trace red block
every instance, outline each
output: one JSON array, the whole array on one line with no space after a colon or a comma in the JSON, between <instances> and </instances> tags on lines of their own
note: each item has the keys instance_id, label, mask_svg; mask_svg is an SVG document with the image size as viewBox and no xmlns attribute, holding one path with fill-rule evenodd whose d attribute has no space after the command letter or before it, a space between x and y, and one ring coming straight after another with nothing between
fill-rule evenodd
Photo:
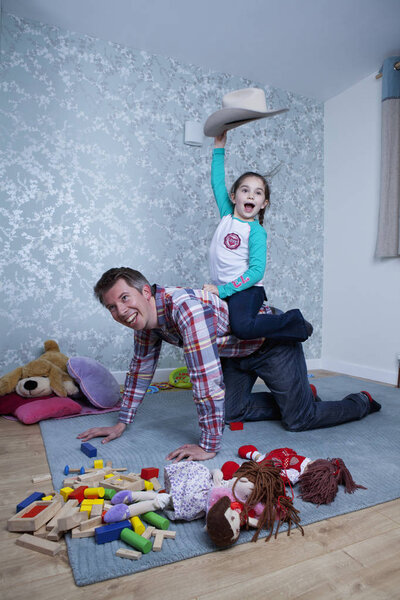
<instances>
[{"instance_id":1,"label":"red block","mask_svg":"<svg viewBox=\"0 0 400 600\"><path fill-rule=\"evenodd\" d=\"M80 504L84 499L84 490L89 486L80 486L77 488L69 495L68 499L77 499Z\"/></svg>"},{"instance_id":2,"label":"red block","mask_svg":"<svg viewBox=\"0 0 400 600\"><path fill-rule=\"evenodd\" d=\"M243 430L243 423L241 422L231 422L229 426L232 431L237 430Z\"/></svg>"},{"instance_id":3,"label":"red block","mask_svg":"<svg viewBox=\"0 0 400 600\"><path fill-rule=\"evenodd\" d=\"M48 504L46 505L42 505L33 507L32 509L23 515L22 514L22 518L31 518L36 516L46 508L50 505Z\"/></svg>"},{"instance_id":4,"label":"red block","mask_svg":"<svg viewBox=\"0 0 400 600\"><path fill-rule=\"evenodd\" d=\"M155 468L142 468L141 473L141 478L147 480L149 480L154 477L158 477L159 473L159 469Z\"/></svg>"}]
</instances>

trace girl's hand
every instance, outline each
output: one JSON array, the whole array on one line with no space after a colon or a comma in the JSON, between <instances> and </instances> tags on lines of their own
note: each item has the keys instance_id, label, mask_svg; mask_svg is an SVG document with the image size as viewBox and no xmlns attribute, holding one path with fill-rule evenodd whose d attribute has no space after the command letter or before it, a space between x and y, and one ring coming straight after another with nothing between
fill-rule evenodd
<instances>
[{"instance_id":1,"label":"girl's hand","mask_svg":"<svg viewBox=\"0 0 400 600\"><path fill-rule=\"evenodd\" d=\"M214 147L217 148L224 148L226 144L227 138L227 131L224 131L220 136L216 136L214 139Z\"/></svg>"},{"instance_id":2,"label":"girl's hand","mask_svg":"<svg viewBox=\"0 0 400 600\"><path fill-rule=\"evenodd\" d=\"M218 287L212 284L204 284L203 286L203 290L207 292L212 293L218 296L219 296L219 294Z\"/></svg>"}]
</instances>

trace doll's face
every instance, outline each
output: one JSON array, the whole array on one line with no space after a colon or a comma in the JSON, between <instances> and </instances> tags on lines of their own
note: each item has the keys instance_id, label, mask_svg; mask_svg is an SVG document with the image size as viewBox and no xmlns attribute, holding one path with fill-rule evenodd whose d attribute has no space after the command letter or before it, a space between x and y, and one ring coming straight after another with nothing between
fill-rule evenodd
<instances>
[{"instance_id":1,"label":"doll's face","mask_svg":"<svg viewBox=\"0 0 400 600\"><path fill-rule=\"evenodd\" d=\"M246 503L252 492L254 488L254 484L246 478L242 477L237 482L235 486L234 491L235 495L240 502Z\"/></svg>"},{"instance_id":2,"label":"doll's face","mask_svg":"<svg viewBox=\"0 0 400 600\"><path fill-rule=\"evenodd\" d=\"M230 526L232 530L232 542L236 540L239 536L240 532L240 512L230 507L225 511L224 515Z\"/></svg>"}]
</instances>

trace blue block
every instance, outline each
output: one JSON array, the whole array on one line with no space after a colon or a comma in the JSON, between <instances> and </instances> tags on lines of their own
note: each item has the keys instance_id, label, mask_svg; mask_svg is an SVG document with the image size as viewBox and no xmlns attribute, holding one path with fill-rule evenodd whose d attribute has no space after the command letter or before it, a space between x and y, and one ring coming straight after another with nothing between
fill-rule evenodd
<instances>
[{"instance_id":1,"label":"blue block","mask_svg":"<svg viewBox=\"0 0 400 600\"><path fill-rule=\"evenodd\" d=\"M34 492L29 496L19 503L16 508L16 512L18 512L25 508L33 502L41 500L45 495L44 493L40 492Z\"/></svg>"},{"instance_id":2,"label":"blue block","mask_svg":"<svg viewBox=\"0 0 400 600\"><path fill-rule=\"evenodd\" d=\"M129 520L126 520L115 523L113 523L103 526L99 527L95 529L95 540L97 544L101 544L119 539L121 531L125 528L132 529L132 525Z\"/></svg>"},{"instance_id":3,"label":"blue block","mask_svg":"<svg viewBox=\"0 0 400 600\"><path fill-rule=\"evenodd\" d=\"M97 450L94 446L89 443L82 443L81 446L81 451L87 455L89 457L96 457L97 455Z\"/></svg>"}]
</instances>

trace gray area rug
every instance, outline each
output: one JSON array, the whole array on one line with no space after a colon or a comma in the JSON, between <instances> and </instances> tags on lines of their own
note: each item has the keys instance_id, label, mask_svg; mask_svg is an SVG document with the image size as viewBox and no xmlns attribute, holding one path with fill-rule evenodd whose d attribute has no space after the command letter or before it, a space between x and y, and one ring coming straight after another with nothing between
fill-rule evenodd
<instances>
[{"instance_id":1,"label":"gray area rug","mask_svg":"<svg viewBox=\"0 0 400 600\"><path fill-rule=\"evenodd\" d=\"M263 452L280 447L289 447L310 458L342 458L358 484L366 486L368 490L358 490L353 494L345 494L341 488L333 503L317 507L296 497L294 503L300 511L302 525L355 511L400 497L400 390L344 376L311 379L324 401L340 399L348 393L366 389L382 406L382 410L361 420L330 428L297 433L285 431L279 422L245 423L242 431L225 430L222 449L216 457L205 464L211 469L219 467L227 460L241 462L237 455L237 449L244 444L252 444ZM156 467L160 469L160 482L163 483L163 469L167 453L185 443L198 443L197 415L190 390L178 390L147 394L134 424L128 428L122 437L103 446L99 438L90 441L98 450L98 458L113 461L113 466L127 467L129 471L140 472L142 467ZM191 522L171 522L170 529L177 531L176 540L165 539L161 552L151 552L142 556L137 562L115 556L116 549L125 545L121 540L96 546L94 538L72 539L66 535L69 557L76 584L80 586L129 574L211 552L215 550L204 530L204 519ZM113 425L117 419L116 413L107 413L61 420L42 421L40 425L55 489L62 487L64 467L94 466L92 460L80 451L80 441L76 439L77 434L90 427ZM243 530L238 543L249 542L253 534Z\"/></svg>"}]
</instances>

